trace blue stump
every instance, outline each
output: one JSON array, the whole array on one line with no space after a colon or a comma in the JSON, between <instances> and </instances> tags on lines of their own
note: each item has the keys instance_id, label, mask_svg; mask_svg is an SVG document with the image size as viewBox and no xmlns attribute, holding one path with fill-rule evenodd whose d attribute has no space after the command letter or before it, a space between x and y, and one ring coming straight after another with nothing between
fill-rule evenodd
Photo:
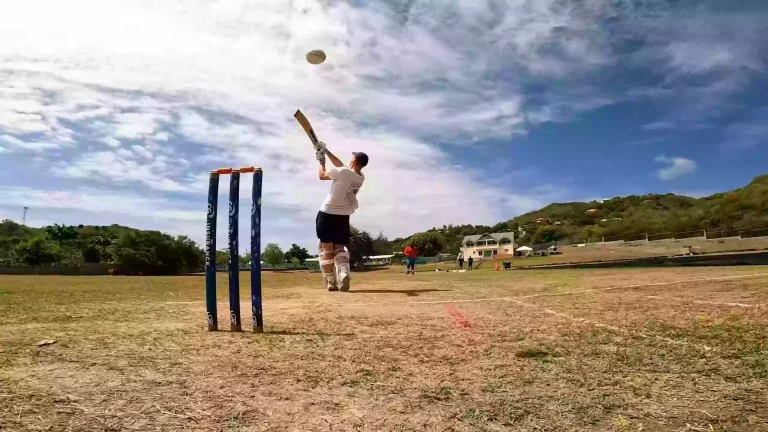
<instances>
[{"instance_id":1,"label":"blue stump","mask_svg":"<svg viewBox=\"0 0 768 432\"><path fill-rule=\"evenodd\" d=\"M230 313L231 331L236 332L241 331L241 321L239 283L239 262L238 239L239 231L238 227L239 221L239 197L240 175L239 171L233 170L230 179L229 208L229 234L228 238L229 244L228 264L229 278L229 293Z\"/></svg>"},{"instance_id":2,"label":"blue stump","mask_svg":"<svg viewBox=\"0 0 768 432\"><path fill-rule=\"evenodd\" d=\"M219 183L219 172L212 171L210 175L209 186L206 229L205 260L206 286L206 303L208 331L216 331L218 328L216 294L216 242L217 220L217 210Z\"/></svg>"}]
</instances>

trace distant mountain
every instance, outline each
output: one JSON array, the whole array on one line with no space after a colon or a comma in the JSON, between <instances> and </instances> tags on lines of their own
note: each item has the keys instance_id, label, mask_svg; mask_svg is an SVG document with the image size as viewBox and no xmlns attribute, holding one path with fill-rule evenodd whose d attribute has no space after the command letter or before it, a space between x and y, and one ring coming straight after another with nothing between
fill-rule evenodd
<instances>
[{"instance_id":1,"label":"distant mountain","mask_svg":"<svg viewBox=\"0 0 768 432\"><path fill-rule=\"evenodd\" d=\"M504 231L515 231L518 244L534 244L565 239L578 242L593 238L640 235L646 233L683 232L704 229L709 231L746 230L768 226L768 174L756 178L746 186L735 190L698 199L674 194L662 194L635 195L590 202L554 203L541 209L524 214L493 226L473 225L446 226L429 230L441 232L446 238L448 251L457 251L463 236L477 234Z\"/></svg>"}]
</instances>

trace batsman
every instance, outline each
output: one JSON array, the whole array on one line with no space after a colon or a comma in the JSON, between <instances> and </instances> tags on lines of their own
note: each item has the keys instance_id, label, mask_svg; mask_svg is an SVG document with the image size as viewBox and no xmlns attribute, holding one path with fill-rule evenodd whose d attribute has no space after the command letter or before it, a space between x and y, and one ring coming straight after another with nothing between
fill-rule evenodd
<instances>
[{"instance_id":1,"label":"batsman","mask_svg":"<svg viewBox=\"0 0 768 432\"><path fill-rule=\"evenodd\" d=\"M316 218L316 231L319 241L320 265L323 277L323 282L328 291L349 291L351 279L350 259L347 247L351 238L350 217L358 207L357 195L365 179L362 170L368 163L368 156L363 152L354 152L348 168L335 155L328 151L324 143L318 141L316 147L316 156L319 163L319 180L332 181L330 190L321 207ZM326 156L334 166L331 170L326 169Z\"/></svg>"}]
</instances>

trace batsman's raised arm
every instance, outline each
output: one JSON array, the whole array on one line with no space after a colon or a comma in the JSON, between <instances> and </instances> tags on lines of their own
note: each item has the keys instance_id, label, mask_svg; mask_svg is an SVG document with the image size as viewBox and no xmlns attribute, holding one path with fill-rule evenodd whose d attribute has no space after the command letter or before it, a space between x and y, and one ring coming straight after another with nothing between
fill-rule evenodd
<instances>
[{"instance_id":1,"label":"batsman's raised arm","mask_svg":"<svg viewBox=\"0 0 768 432\"><path fill-rule=\"evenodd\" d=\"M320 180L332 180L328 175L325 165L325 160L323 157L323 159L318 162L320 162L318 174Z\"/></svg>"},{"instance_id":2,"label":"batsman's raised arm","mask_svg":"<svg viewBox=\"0 0 768 432\"><path fill-rule=\"evenodd\" d=\"M339 159L326 148L325 152L328 157L335 167L340 168L344 166L340 159Z\"/></svg>"}]
</instances>

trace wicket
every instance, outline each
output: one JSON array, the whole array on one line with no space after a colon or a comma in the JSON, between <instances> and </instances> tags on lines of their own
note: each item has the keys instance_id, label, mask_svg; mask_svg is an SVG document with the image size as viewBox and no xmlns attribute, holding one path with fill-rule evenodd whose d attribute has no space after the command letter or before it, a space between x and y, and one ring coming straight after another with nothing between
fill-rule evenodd
<instances>
[{"instance_id":1,"label":"wicket","mask_svg":"<svg viewBox=\"0 0 768 432\"><path fill-rule=\"evenodd\" d=\"M205 262L206 278L205 284L208 331L218 331L218 324L216 294L216 240L219 181L219 175L230 175L230 183L228 217L229 228L228 237L228 270L230 315L231 331L237 332L242 331L240 305L238 233L239 211L239 190L241 173L253 173L250 244L251 256L250 275L253 324L253 333L263 333L262 295L260 252L262 178L263 174L262 169L258 167L245 167L238 169L226 168L210 171L206 231L206 258Z\"/></svg>"}]
</instances>

